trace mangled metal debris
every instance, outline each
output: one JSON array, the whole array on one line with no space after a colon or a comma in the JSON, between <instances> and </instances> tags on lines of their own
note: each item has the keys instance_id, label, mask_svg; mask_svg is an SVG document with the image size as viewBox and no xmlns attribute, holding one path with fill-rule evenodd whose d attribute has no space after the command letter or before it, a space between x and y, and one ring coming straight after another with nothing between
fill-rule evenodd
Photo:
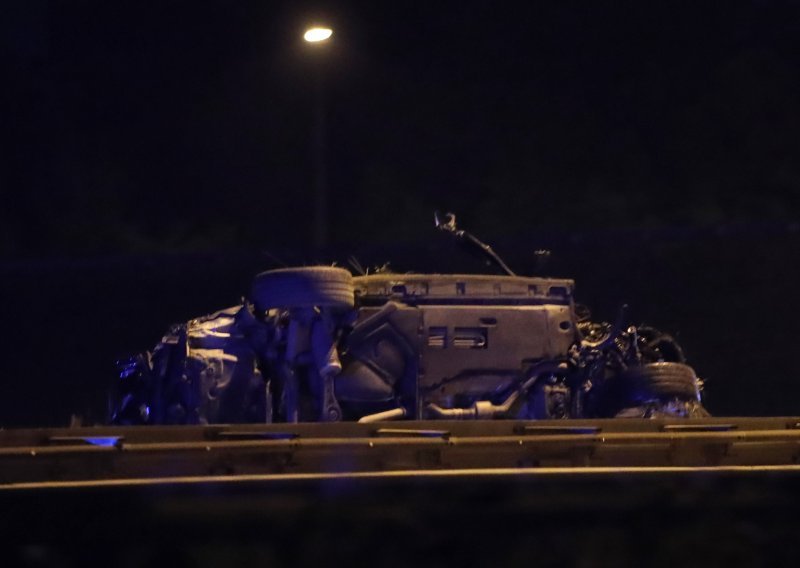
<instances>
[{"instance_id":1,"label":"mangled metal debris","mask_svg":"<svg viewBox=\"0 0 800 568\"><path fill-rule=\"evenodd\" d=\"M195 424L253 422L358 421L364 422L403 419L513 419L708 417L701 403L701 383L673 338L649 326L627 326L623 310L615 324L591 321L587 310L575 304L572 279L517 276L488 245L456 227L455 215L437 217L438 228L476 251L505 274L399 274L386 271L355 276L343 268L327 266L298 267L266 271L256 276L248 298L241 304L171 328L152 353L137 355L124 363L110 420L118 424Z\"/></svg>"}]
</instances>

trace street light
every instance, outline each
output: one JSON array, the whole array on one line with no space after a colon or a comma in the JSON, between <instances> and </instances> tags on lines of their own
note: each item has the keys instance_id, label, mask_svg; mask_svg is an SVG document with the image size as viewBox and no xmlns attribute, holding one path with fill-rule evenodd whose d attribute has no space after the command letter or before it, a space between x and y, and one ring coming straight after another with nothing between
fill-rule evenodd
<instances>
[{"instance_id":1,"label":"street light","mask_svg":"<svg viewBox=\"0 0 800 568\"><path fill-rule=\"evenodd\" d=\"M327 137L325 93L325 66L322 57L327 49L323 49L323 52L319 52L313 57L315 90L313 117L312 154L314 224L312 238L314 247L320 249L327 246L329 226L328 217L327 145ZM305 41L312 44L326 44L334 32L329 28L322 27L311 27L302 35Z\"/></svg>"},{"instance_id":2,"label":"street light","mask_svg":"<svg viewBox=\"0 0 800 568\"><path fill-rule=\"evenodd\" d=\"M314 27L307 30L303 36L305 41L311 43L315 43L322 42L328 40L332 36L333 32L331 29L322 27Z\"/></svg>"}]
</instances>

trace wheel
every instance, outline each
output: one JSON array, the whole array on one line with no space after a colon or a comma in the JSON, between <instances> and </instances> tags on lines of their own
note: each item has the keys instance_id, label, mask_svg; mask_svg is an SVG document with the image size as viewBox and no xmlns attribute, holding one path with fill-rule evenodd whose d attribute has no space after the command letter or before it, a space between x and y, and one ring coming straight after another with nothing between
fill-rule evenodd
<instances>
[{"instance_id":1,"label":"wheel","mask_svg":"<svg viewBox=\"0 0 800 568\"><path fill-rule=\"evenodd\" d=\"M250 298L254 303L258 311L263 312L272 308L294 308L327 307L341 309L349 309L354 307L354 290L352 276L346 269L324 266L307 267L272 270L260 273L254 279Z\"/></svg>"},{"instance_id":2,"label":"wheel","mask_svg":"<svg viewBox=\"0 0 800 568\"><path fill-rule=\"evenodd\" d=\"M586 403L589 415L599 417L622 417L642 414L638 417L649 417L653 414L648 409L659 409L681 405L698 406L704 413L700 401L700 382L692 368L685 364L673 362L655 362L631 368L624 372L610 377L589 393ZM701 415L693 410L692 415Z\"/></svg>"},{"instance_id":3,"label":"wheel","mask_svg":"<svg viewBox=\"0 0 800 568\"><path fill-rule=\"evenodd\" d=\"M657 362L643 365L637 368L629 370L626 377L634 396L648 398L663 398L676 397L682 400L699 400L699 382L692 367L681 363L671 362Z\"/></svg>"}]
</instances>

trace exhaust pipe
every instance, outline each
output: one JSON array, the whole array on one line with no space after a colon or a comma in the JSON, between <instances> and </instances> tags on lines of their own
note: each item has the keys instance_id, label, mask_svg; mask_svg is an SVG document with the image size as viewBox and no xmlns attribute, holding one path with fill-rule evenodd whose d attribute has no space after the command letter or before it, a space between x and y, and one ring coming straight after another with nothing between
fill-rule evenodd
<instances>
[{"instance_id":1,"label":"exhaust pipe","mask_svg":"<svg viewBox=\"0 0 800 568\"><path fill-rule=\"evenodd\" d=\"M361 417L358 421L358 423L372 423L386 421L397 420L406 417L406 409L401 407Z\"/></svg>"}]
</instances>

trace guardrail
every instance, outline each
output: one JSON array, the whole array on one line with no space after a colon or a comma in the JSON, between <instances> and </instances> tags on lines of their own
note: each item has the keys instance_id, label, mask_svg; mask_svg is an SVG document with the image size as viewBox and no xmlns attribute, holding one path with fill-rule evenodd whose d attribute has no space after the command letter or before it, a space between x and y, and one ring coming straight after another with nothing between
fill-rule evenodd
<instances>
[{"instance_id":1,"label":"guardrail","mask_svg":"<svg viewBox=\"0 0 800 568\"><path fill-rule=\"evenodd\" d=\"M238 479L255 476L277 479L305 476L473 474L504 473L580 474L610 472L652 472L685 469L777 468L800 471L800 418L716 418L699 421L617 420L444 422L419 422L241 425L150 427L110 427L0 431L0 490L51 484L152 483L181 480Z\"/></svg>"}]
</instances>

